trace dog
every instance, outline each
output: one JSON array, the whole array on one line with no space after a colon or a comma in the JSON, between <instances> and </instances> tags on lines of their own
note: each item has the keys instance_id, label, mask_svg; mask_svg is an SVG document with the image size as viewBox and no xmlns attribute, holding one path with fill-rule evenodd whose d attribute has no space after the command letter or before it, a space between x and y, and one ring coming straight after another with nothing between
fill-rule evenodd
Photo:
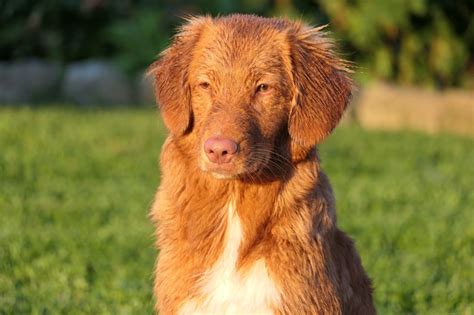
<instances>
[{"instance_id":1,"label":"dog","mask_svg":"<svg viewBox=\"0 0 474 315\"><path fill-rule=\"evenodd\" d=\"M163 145L160 159L162 178L151 211L151 217L156 226L157 245L160 250L155 273L154 292L157 313L166 314L374 314L371 283L364 270L352 240L337 228L334 197L329 181L321 169L316 146L331 133L340 119L349 101L353 84L350 78L350 65L336 56L331 42L325 35L322 27L315 28L290 20L236 14L214 18L206 16L189 18L179 31L170 47L150 66L149 71L154 78L157 102L169 135Z\"/></svg>"}]
</instances>

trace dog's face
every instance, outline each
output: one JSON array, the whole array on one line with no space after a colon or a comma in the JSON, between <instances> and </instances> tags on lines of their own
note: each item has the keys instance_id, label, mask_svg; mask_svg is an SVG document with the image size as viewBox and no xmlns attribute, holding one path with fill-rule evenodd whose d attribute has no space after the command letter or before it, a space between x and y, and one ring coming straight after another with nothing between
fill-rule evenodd
<instances>
[{"instance_id":1,"label":"dog's face","mask_svg":"<svg viewBox=\"0 0 474 315\"><path fill-rule=\"evenodd\" d=\"M217 178L231 178L249 176L263 169L281 166L275 160L290 162L316 145L335 127L343 112L350 94L351 82L344 73L344 64L333 56L328 41L322 37L318 30L285 20L260 18L253 16L235 15L216 19L196 18L183 27L173 44L150 69L156 76L156 94L165 123L181 147L202 171L212 172Z\"/></svg>"}]
</instances>

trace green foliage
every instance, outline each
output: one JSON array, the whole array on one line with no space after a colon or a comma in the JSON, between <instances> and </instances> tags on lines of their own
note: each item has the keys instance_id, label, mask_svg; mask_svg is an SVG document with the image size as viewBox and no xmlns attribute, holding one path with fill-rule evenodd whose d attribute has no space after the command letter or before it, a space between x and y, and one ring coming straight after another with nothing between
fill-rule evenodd
<instances>
[{"instance_id":1,"label":"green foliage","mask_svg":"<svg viewBox=\"0 0 474 315\"><path fill-rule=\"evenodd\" d=\"M113 1L107 5L102 1L44 0L40 1L24 0L5 0L0 2L0 59L10 59L30 56L50 58L62 62L66 62L94 56L108 57L112 54L103 35L103 30L113 19L122 16L127 8L118 1Z\"/></svg>"},{"instance_id":2,"label":"green foliage","mask_svg":"<svg viewBox=\"0 0 474 315\"><path fill-rule=\"evenodd\" d=\"M156 55L163 49L168 41L168 33L163 31L167 26L164 22L162 11L157 10L140 10L133 13L132 17L114 22L109 28L107 33L109 40L114 48L119 52L115 57L118 63L128 72L132 72L138 69L145 69L156 59Z\"/></svg>"},{"instance_id":3,"label":"green foliage","mask_svg":"<svg viewBox=\"0 0 474 315\"><path fill-rule=\"evenodd\" d=\"M9 59L33 56L51 58L64 62L94 57L112 57L128 72L142 71L167 43L184 16L191 14L225 14L233 12L254 13L266 16L287 16L293 18L301 18L315 24L330 24L330 29L343 47L342 52L357 65L357 74L361 81L377 78L408 84L421 84L440 87L468 85L474 70L474 2L467 0L454 1L450 0L282 0L275 1L263 0L245 0L235 1L225 0L171 1L135 0L131 1L107 0L82 1L60 0L5 0L0 2L0 59Z\"/></svg>"},{"instance_id":4,"label":"green foliage","mask_svg":"<svg viewBox=\"0 0 474 315\"><path fill-rule=\"evenodd\" d=\"M468 75L466 69L469 63L473 64L472 55L474 48L474 26L472 18L474 13L474 3L463 1L454 2L447 0L430 1L426 0L377 0L371 1L357 0L353 1L341 0L321 0L321 6L328 15L337 37L341 37L346 46L346 51L355 51L356 55L354 59L359 66L360 73L364 76L396 81L407 84L426 84L442 87L461 84L462 80Z\"/></svg>"},{"instance_id":5,"label":"green foliage","mask_svg":"<svg viewBox=\"0 0 474 315\"><path fill-rule=\"evenodd\" d=\"M165 133L154 110L144 109L80 110L67 108L19 109L3 109L0 115L0 314L150 314L152 310L152 274L155 252L153 245L153 227L146 216L160 176L156 161ZM339 128L321 148L322 164L333 184L337 200L339 225L355 239L365 266L374 282L376 303L380 314L472 314L474 310L474 293L472 289L474 244L474 222L471 215L474 204L472 162L474 144L472 140L448 135L430 136L409 132L386 133L364 131L354 125Z\"/></svg>"}]
</instances>

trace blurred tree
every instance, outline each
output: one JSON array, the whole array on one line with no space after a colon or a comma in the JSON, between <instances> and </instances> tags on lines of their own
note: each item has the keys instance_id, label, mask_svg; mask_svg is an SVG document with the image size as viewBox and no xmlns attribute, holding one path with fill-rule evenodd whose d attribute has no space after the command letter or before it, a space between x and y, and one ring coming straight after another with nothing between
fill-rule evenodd
<instances>
[{"instance_id":1,"label":"blurred tree","mask_svg":"<svg viewBox=\"0 0 474 315\"><path fill-rule=\"evenodd\" d=\"M329 24L334 36L342 47L345 57L354 61L358 66L359 79L364 81L376 78L410 84L421 84L443 87L463 84L474 75L474 1L470 0L297 0L198 0L194 1L176 0L0 0L0 59L6 60L30 56L36 56L54 59L63 62L94 57L114 58L123 68L131 72L142 70L166 44L183 17L189 14L226 14L232 12L255 13L261 15L287 16L302 19L314 24Z\"/></svg>"},{"instance_id":2,"label":"blurred tree","mask_svg":"<svg viewBox=\"0 0 474 315\"><path fill-rule=\"evenodd\" d=\"M168 40L169 33L167 29L166 21L163 17L163 13L160 9L152 10L139 9L132 13L130 17L114 21L107 29L106 34L107 40L117 52L114 57L120 66L128 72L133 72L140 69L145 69L156 57L157 53L164 48Z\"/></svg>"},{"instance_id":3,"label":"blurred tree","mask_svg":"<svg viewBox=\"0 0 474 315\"><path fill-rule=\"evenodd\" d=\"M120 15L126 8L125 2L110 3L103 0L89 1L59 0L45 0L41 1L25 0L11 1L5 0L0 3L0 50L0 59L10 59L27 56L34 56L45 57L65 61L80 59L90 56L107 56L112 54L102 35L103 28L111 22L115 15Z\"/></svg>"},{"instance_id":4,"label":"blurred tree","mask_svg":"<svg viewBox=\"0 0 474 315\"><path fill-rule=\"evenodd\" d=\"M354 58L361 68L363 74L369 78L373 77L410 84L427 84L439 87L461 84L463 77L468 75L466 71L468 64L472 64L474 18L474 2L470 1L428 0L320 0L320 4L330 17L332 28L346 46L346 51L355 51Z\"/></svg>"}]
</instances>

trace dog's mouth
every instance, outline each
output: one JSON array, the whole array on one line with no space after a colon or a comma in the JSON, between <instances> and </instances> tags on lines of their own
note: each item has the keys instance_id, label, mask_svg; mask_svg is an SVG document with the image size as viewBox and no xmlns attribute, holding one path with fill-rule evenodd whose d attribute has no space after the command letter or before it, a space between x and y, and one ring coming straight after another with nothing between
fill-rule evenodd
<instances>
[{"instance_id":1,"label":"dog's mouth","mask_svg":"<svg viewBox=\"0 0 474 315\"><path fill-rule=\"evenodd\" d=\"M217 164L213 163L205 162L203 167L200 168L204 171L211 173L215 178L220 179L232 179L238 176L239 174L238 168L234 165L233 166L234 163L222 165Z\"/></svg>"}]
</instances>

